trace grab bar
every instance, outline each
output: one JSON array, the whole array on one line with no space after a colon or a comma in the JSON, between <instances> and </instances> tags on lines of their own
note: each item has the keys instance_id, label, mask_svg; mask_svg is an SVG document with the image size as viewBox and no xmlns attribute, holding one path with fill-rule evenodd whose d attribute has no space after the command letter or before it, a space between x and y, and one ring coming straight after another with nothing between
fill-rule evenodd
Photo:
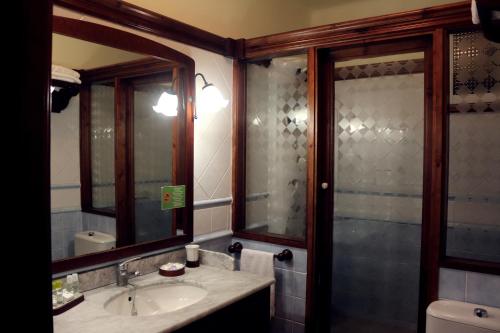
<instances>
[{"instance_id":1,"label":"grab bar","mask_svg":"<svg viewBox=\"0 0 500 333\"><path fill-rule=\"evenodd\" d=\"M292 251L288 249L284 249L283 251L277 254L274 254L274 258L275 258L279 261L288 261L293 259L293 255ZM228 248L228 252L231 253L241 253L243 246L240 242L235 242L235 243L229 246Z\"/></svg>"}]
</instances>

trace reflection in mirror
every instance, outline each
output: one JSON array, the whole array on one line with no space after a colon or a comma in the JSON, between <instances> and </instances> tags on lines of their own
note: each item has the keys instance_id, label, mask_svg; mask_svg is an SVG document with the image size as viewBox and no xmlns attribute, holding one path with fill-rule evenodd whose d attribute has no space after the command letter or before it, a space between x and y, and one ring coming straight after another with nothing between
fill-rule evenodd
<instances>
[{"instance_id":1,"label":"reflection in mirror","mask_svg":"<svg viewBox=\"0 0 500 333\"><path fill-rule=\"evenodd\" d=\"M136 242L150 241L159 239L176 234L175 226L173 222L171 210L160 210L160 187L173 184L172 174L173 156L173 138L175 117L166 116L162 113L152 112L151 105L155 105L162 93L171 89L171 81L159 79L155 82L153 78L149 80L142 79L132 81L134 106L134 149L135 223L135 238Z\"/></svg>"},{"instance_id":2,"label":"reflection in mirror","mask_svg":"<svg viewBox=\"0 0 500 333\"><path fill-rule=\"evenodd\" d=\"M472 260L500 263L500 133L499 129L500 119L500 44L487 40L480 31L465 31L450 34L450 69L449 124L448 199L446 247L446 255L450 257Z\"/></svg>"},{"instance_id":3,"label":"reflection in mirror","mask_svg":"<svg viewBox=\"0 0 500 333\"><path fill-rule=\"evenodd\" d=\"M103 84L96 83L91 85L90 92L90 147L92 199L92 207L98 209L107 210L112 214L115 210L115 166L114 162L115 158L114 151L115 140L114 93L114 84L111 83Z\"/></svg>"},{"instance_id":4,"label":"reflection in mirror","mask_svg":"<svg viewBox=\"0 0 500 333\"><path fill-rule=\"evenodd\" d=\"M144 242L163 239L184 233L176 227L175 214L172 210L162 211L160 206L161 186L175 184L174 173L174 147L177 123L183 117L170 117L154 111L153 106L158 105L160 95L164 92L172 93L174 89L172 80L174 68L169 62L130 52L53 33L51 137L52 259L58 260ZM118 177L128 175L127 181L134 185L119 194ZM131 204L123 206L128 210L126 214L117 213L117 203L123 199ZM118 111L117 103L124 102L122 111Z\"/></svg>"}]
</instances>

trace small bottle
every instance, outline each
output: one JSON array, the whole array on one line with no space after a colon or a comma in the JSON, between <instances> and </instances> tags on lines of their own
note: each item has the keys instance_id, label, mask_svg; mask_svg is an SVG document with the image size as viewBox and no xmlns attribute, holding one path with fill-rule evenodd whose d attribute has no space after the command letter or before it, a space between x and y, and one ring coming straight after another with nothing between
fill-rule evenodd
<instances>
[{"instance_id":1,"label":"small bottle","mask_svg":"<svg viewBox=\"0 0 500 333\"><path fill-rule=\"evenodd\" d=\"M73 290L72 290L75 294L80 292L79 287L79 282L78 273L74 273L72 274L73 286Z\"/></svg>"},{"instance_id":2,"label":"small bottle","mask_svg":"<svg viewBox=\"0 0 500 333\"><path fill-rule=\"evenodd\" d=\"M64 289L70 292L73 292L74 287L74 283L73 276L72 274L66 276L66 284Z\"/></svg>"},{"instance_id":3,"label":"small bottle","mask_svg":"<svg viewBox=\"0 0 500 333\"><path fill-rule=\"evenodd\" d=\"M61 279L57 279L52 282L52 289L53 295L55 295L56 304L58 305L63 304L63 295L62 288L63 282Z\"/></svg>"}]
</instances>

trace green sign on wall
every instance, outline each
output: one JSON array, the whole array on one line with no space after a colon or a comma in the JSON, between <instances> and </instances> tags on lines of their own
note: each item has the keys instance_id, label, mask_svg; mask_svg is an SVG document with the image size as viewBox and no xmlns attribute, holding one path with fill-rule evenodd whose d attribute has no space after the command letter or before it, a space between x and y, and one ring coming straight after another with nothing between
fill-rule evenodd
<instances>
[{"instance_id":1,"label":"green sign on wall","mask_svg":"<svg viewBox=\"0 0 500 333\"><path fill-rule=\"evenodd\" d=\"M178 185L176 186L165 186L161 187L161 210L165 210L185 207L185 185Z\"/></svg>"}]
</instances>

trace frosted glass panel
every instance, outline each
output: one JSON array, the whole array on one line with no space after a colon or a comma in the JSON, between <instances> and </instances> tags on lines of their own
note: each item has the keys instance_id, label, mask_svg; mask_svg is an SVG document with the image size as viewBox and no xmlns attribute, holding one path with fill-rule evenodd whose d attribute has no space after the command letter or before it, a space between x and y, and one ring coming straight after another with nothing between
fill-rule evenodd
<instances>
[{"instance_id":1,"label":"frosted glass panel","mask_svg":"<svg viewBox=\"0 0 500 333\"><path fill-rule=\"evenodd\" d=\"M354 60L335 64L335 88L334 199L332 309L332 332L339 333L397 332L402 333L416 332L418 312L421 238L423 172L424 108L424 62L422 52L417 54Z\"/></svg>"},{"instance_id":2,"label":"frosted glass panel","mask_svg":"<svg viewBox=\"0 0 500 333\"><path fill-rule=\"evenodd\" d=\"M176 117L168 117L153 111L152 105L156 105L163 90L161 85L157 84L135 86L134 97L134 160L135 200L135 243L163 239L175 235L172 230L172 210L162 211L160 202L161 194L161 186L172 185L173 142L173 125Z\"/></svg>"},{"instance_id":3,"label":"frosted glass panel","mask_svg":"<svg viewBox=\"0 0 500 333\"><path fill-rule=\"evenodd\" d=\"M447 255L457 257L500 262L500 105L500 45L486 40L480 32L465 32L450 35L450 87L449 142L448 215Z\"/></svg>"},{"instance_id":4,"label":"frosted glass panel","mask_svg":"<svg viewBox=\"0 0 500 333\"><path fill-rule=\"evenodd\" d=\"M92 188L92 206L95 208L105 208L114 210L115 206L115 129L114 106L114 87L111 85L91 85L91 114L90 118L91 134L91 166Z\"/></svg>"},{"instance_id":5,"label":"frosted glass panel","mask_svg":"<svg viewBox=\"0 0 500 333\"><path fill-rule=\"evenodd\" d=\"M278 234L301 239L305 238L306 222L306 177L307 155L307 76L306 71L307 59L306 55L277 58L271 60L247 65L246 171L246 229L258 233Z\"/></svg>"}]
</instances>

